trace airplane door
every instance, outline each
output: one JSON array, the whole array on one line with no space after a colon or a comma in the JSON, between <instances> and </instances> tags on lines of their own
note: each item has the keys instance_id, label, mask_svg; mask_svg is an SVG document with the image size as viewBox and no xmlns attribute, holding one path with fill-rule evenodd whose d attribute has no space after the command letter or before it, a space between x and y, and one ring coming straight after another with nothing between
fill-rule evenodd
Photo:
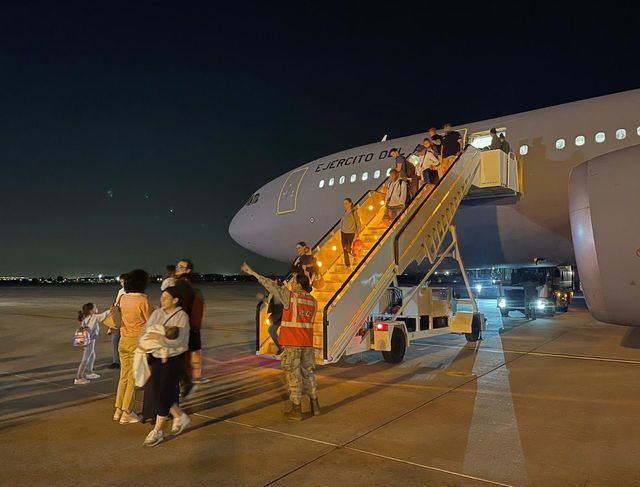
<instances>
[{"instance_id":1,"label":"airplane door","mask_svg":"<svg viewBox=\"0 0 640 487\"><path fill-rule=\"evenodd\" d=\"M277 214L284 214L296 211L298 192L301 182L308 169L307 166L296 170L290 173L284 183L278 199Z\"/></svg>"}]
</instances>

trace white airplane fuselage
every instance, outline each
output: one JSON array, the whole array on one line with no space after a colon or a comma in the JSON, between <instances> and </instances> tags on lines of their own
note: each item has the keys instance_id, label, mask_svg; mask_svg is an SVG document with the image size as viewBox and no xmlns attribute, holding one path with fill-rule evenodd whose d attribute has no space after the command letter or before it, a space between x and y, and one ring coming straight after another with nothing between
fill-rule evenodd
<instances>
[{"instance_id":1,"label":"white airplane fuselage","mask_svg":"<svg viewBox=\"0 0 640 487\"><path fill-rule=\"evenodd\" d=\"M505 133L520 167L520 195L516 198L464 201L455 218L464 259L468 267L509 266L531 266L536 259L544 259L545 265L576 264L569 209L569 179L572 169L584 162L640 145L640 89L624 92L454 127L459 132L465 131L469 139L494 127ZM392 161L388 150L397 146L406 154L411 153L427 134L422 133L348 149L304 164L276 178L256 191L250 200L258 200L241 208L230 223L229 232L236 242L255 253L284 262L291 261L295 253L295 242L302 240L314 245L343 214L342 201L348 197L356 201L367 191L376 188L385 178ZM639 161L625 178L640 177ZM618 207L616 211L630 211Z\"/></svg>"}]
</instances>

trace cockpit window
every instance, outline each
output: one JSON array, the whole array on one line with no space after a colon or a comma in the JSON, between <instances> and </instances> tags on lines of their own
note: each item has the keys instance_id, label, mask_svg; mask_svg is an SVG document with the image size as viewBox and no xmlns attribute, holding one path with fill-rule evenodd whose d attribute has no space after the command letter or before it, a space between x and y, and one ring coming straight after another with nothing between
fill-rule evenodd
<instances>
[{"instance_id":1,"label":"cockpit window","mask_svg":"<svg viewBox=\"0 0 640 487\"><path fill-rule=\"evenodd\" d=\"M256 193L250 197L246 204L246 206L249 206L253 204L257 203L260 197L260 193Z\"/></svg>"}]
</instances>

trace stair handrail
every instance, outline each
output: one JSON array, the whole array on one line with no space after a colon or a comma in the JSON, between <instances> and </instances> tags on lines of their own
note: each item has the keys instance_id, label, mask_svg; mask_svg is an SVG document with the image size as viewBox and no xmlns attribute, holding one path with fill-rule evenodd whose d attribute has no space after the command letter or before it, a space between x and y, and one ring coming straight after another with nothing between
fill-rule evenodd
<instances>
[{"instance_id":1,"label":"stair handrail","mask_svg":"<svg viewBox=\"0 0 640 487\"><path fill-rule=\"evenodd\" d=\"M337 291L335 291L322 310L323 324L323 335L325 338L323 341L323 357L327 359L327 340L326 340L328 324L328 311L342 291L350 286L356 274L360 271L362 267L385 239L387 235L391 232L399 221L406 215L410 208L414 207L413 203L419 200L418 196L424 191L429 191L433 192L440 185L451 169L458 161L466 149L466 145L463 150L459 153L453 163L449 165L445 172L439 179L435 185L429 184L423 184L418 191L412 200L396 217L389 226L372 246L371 248L356 266L349 276L345 280ZM427 196L424 201L428 200L430 196Z\"/></svg>"},{"instance_id":2,"label":"stair handrail","mask_svg":"<svg viewBox=\"0 0 640 487\"><path fill-rule=\"evenodd\" d=\"M341 222L342 216L316 243L312 248L312 250L316 250L327 240L334 234ZM383 185L388 181L389 177L387 177L374 189L365 191L357 201L352 208L356 209L359 208L363 201L371 194L375 192L379 192Z\"/></svg>"}]
</instances>

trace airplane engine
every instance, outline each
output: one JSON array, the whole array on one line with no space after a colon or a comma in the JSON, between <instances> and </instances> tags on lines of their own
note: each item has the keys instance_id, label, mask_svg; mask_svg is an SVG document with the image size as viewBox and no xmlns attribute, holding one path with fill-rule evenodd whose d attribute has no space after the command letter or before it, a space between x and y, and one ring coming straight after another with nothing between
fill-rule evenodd
<instances>
[{"instance_id":1,"label":"airplane engine","mask_svg":"<svg viewBox=\"0 0 640 487\"><path fill-rule=\"evenodd\" d=\"M569 199L572 236L577 264L587 304L592 315L600 321L631 326L640 326L640 146L637 145L606 154L585 162L574 168L569 179Z\"/></svg>"}]
</instances>

